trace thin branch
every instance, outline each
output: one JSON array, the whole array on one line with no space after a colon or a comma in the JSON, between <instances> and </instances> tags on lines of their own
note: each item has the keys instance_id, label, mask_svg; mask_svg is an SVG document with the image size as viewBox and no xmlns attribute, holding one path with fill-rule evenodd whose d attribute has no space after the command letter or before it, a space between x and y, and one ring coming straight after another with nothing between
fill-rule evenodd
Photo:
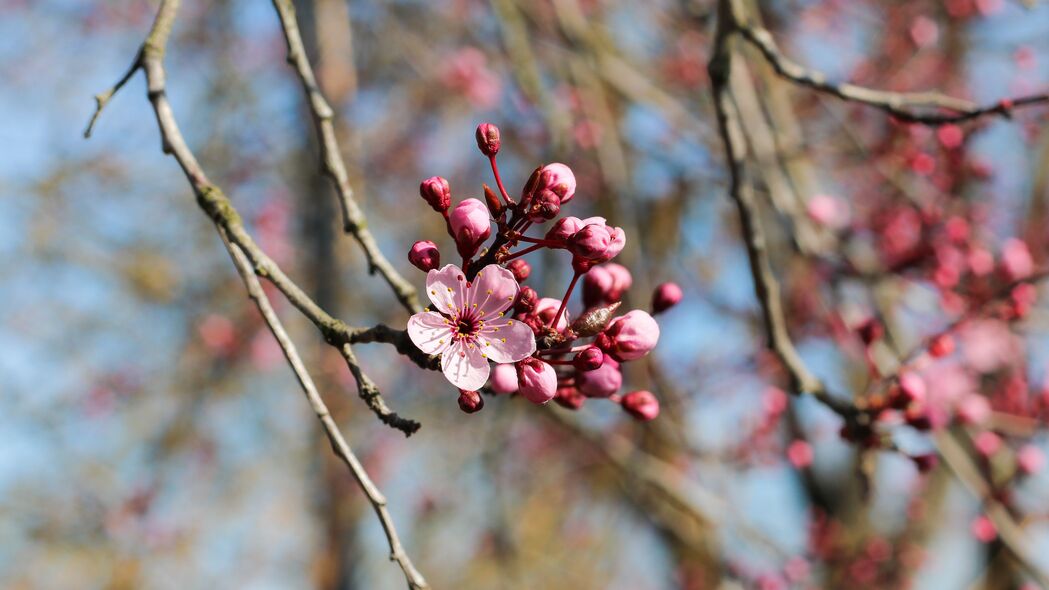
<instances>
[{"instance_id":1,"label":"thin branch","mask_svg":"<svg viewBox=\"0 0 1049 590\"><path fill-rule=\"evenodd\" d=\"M339 349L351 372L355 374L361 371L342 351L356 332L365 330L352 328L328 313L309 297L255 242L245 228L238 213L230 200L219 187L211 182L183 138L166 95L166 75L163 63L164 53L178 5L178 0L166 0L161 5L154 25L138 53L135 62L118 84L101 96L106 98L98 102L103 106L134 72L140 69L146 74L148 95L156 116L161 135L163 152L174 156L190 183L200 206L229 240L238 246L251 263L256 274L266 279L281 291L287 299L315 325L329 344ZM374 385L362 390L359 379L358 383L360 396L381 421L400 430L409 436L419 429L420 424L413 420L403 418L389 408ZM97 120L99 109L92 118ZM402 350L403 344L398 344L398 350ZM386 334L392 340L394 334Z\"/></svg>"},{"instance_id":2,"label":"thin branch","mask_svg":"<svg viewBox=\"0 0 1049 590\"><path fill-rule=\"evenodd\" d=\"M901 93L872 89L848 83L836 83L829 81L823 73L806 68L787 57L779 50L771 34L764 28L746 24L740 19L724 25L731 27L758 50L778 75L799 85L849 101L856 102L880 109L903 121L933 126L962 122L988 115L1010 117L1015 108L1049 103L1049 94L1043 93L1002 100L993 104L981 106L966 100L934 92ZM920 107L934 110L931 112L919 112Z\"/></svg>"},{"instance_id":3,"label":"thin branch","mask_svg":"<svg viewBox=\"0 0 1049 590\"><path fill-rule=\"evenodd\" d=\"M731 37L736 19L732 0L721 0L714 50L708 67L710 74L719 130L730 174L730 195L738 210L756 294L762 310L769 348L777 355L788 372L792 382L792 394L808 393L841 416L850 424L868 419L853 404L830 395L823 384L807 367L797 351L790 337L780 295L780 287L772 269L767 248L767 240L760 221L760 211L745 171L746 147L737 109L731 95L730 78L732 59Z\"/></svg>"},{"instance_id":4,"label":"thin branch","mask_svg":"<svg viewBox=\"0 0 1049 590\"><path fill-rule=\"evenodd\" d=\"M321 92L304 47L293 5L291 0L273 0L273 4L278 13L287 46L287 62L294 68L303 88L318 136L323 173L331 180L337 193L342 213L344 231L352 235L359 243L365 254L371 275L378 272L389 285L404 308L413 314L422 311L415 289L412 284L402 277L383 254L367 225L367 221L355 198L341 154L333 122L334 112Z\"/></svg>"},{"instance_id":5,"label":"thin branch","mask_svg":"<svg viewBox=\"0 0 1049 590\"><path fill-rule=\"evenodd\" d=\"M373 507L388 540L391 560L396 561L403 571L410 589L424 589L429 588L423 576L415 567L403 547L387 507L387 500L371 479L341 433L303 363L293 343L274 310L254 272L254 267L241 248L229 240L222 229L219 230L244 283L250 299L254 302L281 348L312 409L320 422L336 455L344 462ZM358 369L355 374L361 387L371 383ZM344 347L349 352L349 344Z\"/></svg>"}]
</instances>

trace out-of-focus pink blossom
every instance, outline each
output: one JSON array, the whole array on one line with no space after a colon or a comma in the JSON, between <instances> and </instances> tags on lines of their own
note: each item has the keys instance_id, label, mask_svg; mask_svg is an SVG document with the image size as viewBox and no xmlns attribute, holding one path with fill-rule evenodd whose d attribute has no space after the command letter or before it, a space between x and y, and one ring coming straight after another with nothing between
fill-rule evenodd
<instances>
[{"instance_id":1,"label":"out-of-focus pink blossom","mask_svg":"<svg viewBox=\"0 0 1049 590\"><path fill-rule=\"evenodd\" d=\"M834 230L841 230L849 224L850 216L848 205L839 198L824 194L817 194L810 198L806 206L806 211L809 217L817 223Z\"/></svg>"},{"instance_id":2,"label":"out-of-focus pink blossom","mask_svg":"<svg viewBox=\"0 0 1049 590\"><path fill-rule=\"evenodd\" d=\"M228 317L217 314L208 314L199 324L197 328L198 333L205 347L213 354L227 355L233 352L236 344L236 336L234 324Z\"/></svg>"},{"instance_id":3,"label":"out-of-focus pink blossom","mask_svg":"<svg viewBox=\"0 0 1049 590\"><path fill-rule=\"evenodd\" d=\"M997 530L990 518L985 515L981 515L972 521L970 527L970 531L974 538L982 543L989 543L993 541L997 538Z\"/></svg>"},{"instance_id":4,"label":"out-of-focus pink blossom","mask_svg":"<svg viewBox=\"0 0 1049 590\"><path fill-rule=\"evenodd\" d=\"M660 406L658 400L650 391L644 390L629 392L623 396L620 403L623 409L635 419L643 421L649 421L657 417L660 411Z\"/></svg>"},{"instance_id":5,"label":"out-of-focus pink blossom","mask_svg":"<svg viewBox=\"0 0 1049 590\"><path fill-rule=\"evenodd\" d=\"M954 149L960 147L964 140L964 134L962 130L958 125L948 124L940 127L937 131L937 138L941 145L948 149Z\"/></svg>"},{"instance_id":6,"label":"out-of-focus pink blossom","mask_svg":"<svg viewBox=\"0 0 1049 590\"><path fill-rule=\"evenodd\" d=\"M1026 243L1016 238L1010 238L1003 243L1002 250L1002 268L1008 278L1013 281L1023 279L1028 277L1033 273L1034 264L1028 247Z\"/></svg>"},{"instance_id":7,"label":"out-of-focus pink blossom","mask_svg":"<svg viewBox=\"0 0 1049 590\"><path fill-rule=\"evenodd\" d=\"M442 80L446 86L461 93L477 108L486 109L495 105L502 92L501 83L498 77L487 65L487 58L483 52L476 48L468 47L459 50L446 59L442 75Z\"/></svg>"},{"instance_id":8,"label":"out-of-focus pink blossom","mask_svg":"<svg viewBox=\"0 0 1049 590\"><path fill-rule=\"evenodd\" d=\"M971 368L982 373L989 373L1014 362L1019 358L1022 345L1017 336L1011 332L1008 325L998 320L987 319L973 321L961 329L958 334L964 359Z\"/></svg>"},{"instance_id":9,"label":"out-of-focus pink blossom","mask_svg":"<svg viewBox=\"0 0 1049 590\"><path fill-rule=\"evenodd\" d=\"M653 293L652 302L652 314L659 314L678 304L683 299L683 292L680 286L673 282L666 282L657 286Z\"/></svg>"},{"instance_id":10,"label":"out-of-focus pink blossom","mask_svg":"<svg viewBox=\"0 0 1049 590\"><path fill-rule=\"evenodd\" d=\"M963 423L971 425L981 425L987 422L991 415L991 407L987 398L981 395L973 393L965 396L959 401L955 408L955 413L958 419Z\"/></svg>"},{"instance_id":11,"label":"out-of-focus pink blossom","mask_svg":"<svg viewBox=\"0 0 1049 590\"><path fill-rule=\"evenodd\" d=\"M1037 473L1044 467L1046 459L1044 452L1038 447L1032 444L1026 444L1019 449L1016 456L1017 466L1020 471L1028 476Z\"/></svg>"},{"instance_id":12,"label":"out-of-focus pink blossom","mask_svg":"<svg viewBox=\"0 0 1049 590\"><path fill-rule=\"evenodd\" d=\"M973 444L978 453L985 457L989 457L997 453L1002 447L1002 440L998 435L990 431L982 431L974 437Z\"/></svg>"},{"instance_id":13,"label":"out-of-focus pink blossom","mask_svg":"<svg viewBox=\"0 0 1049 590\"><path fill-rule=\"evenodd\" d=\"M915 45L920 48L925 48L934 45L937 41L939 37L939 29L937 23L933 20L923 15L915 18L910 27L910 36Z\"/></svg>"},{"instance_id":14,"label":"out-of-focus pink blossom","mask_svg":"<svg viewBox=\"0 0 1049 590\"><path fill-rule=\"evenodd\" d=\"M814 454L811 446L808 442L801 440L795 440L790 443L787 448L786 453L788 460L795 468L800 469L809 467L812 463Z\"/></svg>"}]
</instances>

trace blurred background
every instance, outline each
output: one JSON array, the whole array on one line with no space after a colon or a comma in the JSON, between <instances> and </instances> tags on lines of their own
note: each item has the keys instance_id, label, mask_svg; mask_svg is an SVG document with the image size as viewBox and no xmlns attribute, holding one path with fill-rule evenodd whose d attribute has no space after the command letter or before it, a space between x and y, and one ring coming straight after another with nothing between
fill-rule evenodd
<instances>
[{"instance_id":1,"label":"blurred background","mask_svg":"<svg viewBox=\"0 0 1049 590\"><path fill-rule=\"evenodd\" d=\"M627 248L618 260L634 273L626 305L646 308L654 285L672 279L684 288L685 300L662 316L658 350L628 370L626 389L651 389L663 404L658 420L637 424L614 403L595 400L575 413L499 396L474 416L461 413L451 386L379 344L356 347L363 365L395 410L424 424L410 439L378 422L361 402L342 360L284 300L274 299L344 433L386 495L408 552L434 588L1016 588L1033 583L983 517L984 504L943 465L919 473L914 458L936 450L928 433L887 420L897 452L863 450L839 437L837 416L811 399L786 398L787 379L764 346L764 333L722 159L706 73L714 21L714 0L490 0L422 1L296 0L306 44L336 118L351 179L383 251L419 287L425 277L406 262L413 241L431 238L451 253L441 219L418 200L418 182L434 174L449 178L455 200L478 195L491 175L472 138L476 123L489 120L502 128L501 170L513 194L537 165L558 160L574 168L580 187L566 214L605 216L628 232ZM155 0L0 0L0 578L4 588L403 588L370 505L332 453L298 387L174 160L164 155L140 74L111 102L88 142L81 137L94 100L127 69L153 19ZM732 87L753 153L751 164L795 341L811 368L841 396L872 394L872 367L914 348L971 308L1020 242L1037 268L1049 261L1049 136L1041 107L940 131L900 124L880 112L816 95L780 81L755 52L742 50ZM318 172L316 141L271 3L251 0L184 1L167 51L168 93L184 133L208 174L233 200L259 244L329 311L353 325L404 326L407 316L379 279L368 276L357 244L340 231L330 185ZM833 77L894 90L939 89L984 103L1046 89L1049 3L1006 0L756 0L747 4L789 55ZM958 441L1026 534L1042 571L1049 571L1049 481L1043 470L1049 314L1038 301L1019 319L989 312L957 329L950 352L915 364L936 404L935 426ZM561 294L570 275L564 257L538 256L529 282L545 294ZM873 317L885 326L885 341L866 346L856 327Z\"/></svg>"}]
</instances>

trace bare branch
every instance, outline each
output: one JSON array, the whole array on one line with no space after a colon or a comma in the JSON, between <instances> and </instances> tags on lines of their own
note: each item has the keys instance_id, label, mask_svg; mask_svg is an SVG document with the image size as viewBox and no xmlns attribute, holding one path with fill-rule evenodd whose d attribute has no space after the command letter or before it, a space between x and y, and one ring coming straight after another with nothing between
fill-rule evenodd
<instances>
[{"instance_id":1,"label":"bare branch","mask_svg":"<svg viewBox=\"0 0 1049 590\"><path fill-rule=\"evenodd\" d=\"M364 251L371 274L378 272L390 286L403 307L411 313L417 313L422 310L415 289L410 282L403 278L382 253L374 237L368 228L366 219L355 198L342 157L333 122L334 112L322 94L306 53L291 0L272 0L278 13L287 45L287 61L295 69L305 93L320 145L323 172L332 182L337 193L342 213L344 230L356 239Z\"/></svg>"},{"instance_id":2,"label":"bare branch","mask_svg":"<svg viewBox=\"0 0 1049 590\"><path fill-rule=\"evenodd\" d=\"M990 105L981 106L966 100L934 92L901 93L872 89L848 83L829 82L823 73L806 68L785 56L778 48L771 34L765 29L735 21L735 29L747 41L757 48L778 75L799 85L849 101L860 103L880 109L903 121L935 126L966 121L989 115L1010 117L1014 108L1049 103L1049 94L1044 93L1003 100ZM918 112L923 107L932 112ZM731 22L725 26L734 26Z\"/></svg>"},{"instance_id":3,"label":"bare branch","mask_svg":"<svg viewBox=\"0 0 1049 590\"><path fill-rule=\"evenodd\" d=\"M281 348L299 383L311 407L321 424L334 452L346 465L371 504L385 532L390 548L390 558L402 568L410 589L426 589L428 585L420 572L416 569L403 547L387 507L387 500L371 479L341 433L303 363L294 345L275 312L254 272L253 266L241 248L228 240L224 230L219 230L249 294ZM361 388L374 386L358 369L354 374ZM352 358L349 345L345 347Z\"/></svg>"}]
</instances>

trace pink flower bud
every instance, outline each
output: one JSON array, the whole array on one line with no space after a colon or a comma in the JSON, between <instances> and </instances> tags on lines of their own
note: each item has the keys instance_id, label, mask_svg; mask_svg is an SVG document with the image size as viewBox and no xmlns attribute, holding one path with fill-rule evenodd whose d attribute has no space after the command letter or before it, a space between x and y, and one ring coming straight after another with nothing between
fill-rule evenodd
<instances>
[{"instance_id":1,"label":"pink flower bud","mask_svg":"<svg viewBox=\"0 0 1049 590\"><path fill-rule=\"evenodd\" d=\"M955 350L955 343L953 337L948 334L940 334L933 339L929 346L929 352L932 357L937 358L941 358L950 355Z\"/></svg>"},{"instance_id":2,"label":"pink flower bud","mask_svg":"<svg viewBox=\"0 0 1049 590\"><path fill-rule=\"evenodd\" d=\"M652 304L653 314L658 314L663 312L680 302L683 297L682 289L676 283L670 282L659 284L653 293Z\"/></svg>"},{"instance_id":3,"label":"pink flower bud","mask_svg":"<svg viewBox=\"0 0 1049 590\"><path fill-rule=\"evenodd\" d=\"M586 398L579 390L574 387L567 386L558 388L555 395L554 401L563 407L573 410L577 410L583 406Z\"/></svg>"},{"instance_id":4,"label":"pink flower bud","mask_svg":"<svg viewBox=\"0 0 1049 590\"><path fill-rule=\"evenodd\" d=\"M493 391L498 394L507 394L516 392L518 388L517 373L514 364L497 364L493 369L491 374L489 383Z\"/></svg>"},{"instance_id":5,"label":"pink flower bud","mask_svg":"<svg viewBox=\"0 0 1049 590\"><path fill-rule=\"evenodd\" d=\"M517 313L530 313L535 309L538 303L539 299L537 292L533 288L526 286L521 286L514 304L514 311Z\"/></svg>"},{"instance_id":6,"label":"pink flower bud","mask_svg":"<svg viewBox=\"0 0 1049 590\"><path fill-rule=\"evenodd\" d=\"M814 454L811 446L808 442L801 440L795 440L788 445L786 452L788 460L795 468L800 469L809 467L812 463Z\"/></svg>"},{"instance_id":7,"label":"pink flower bud","mask_svg":"<svg viewBox=\"0 0 1049 590\"><path fill-rule=\"evenodd\" d=\"M922 406L927 396L927 388L924 379L918 374L911 372L905 372L900 375L899 380L899 406L904 407L916 403Z\"/></svg>"},{"instance_id":8,"label":"pink flower bud","mask_svg":"<svg viewBox=\"0 0 1049 590\"><path fill-rule=\"evenodd\" d=\"M528 212L529 220L535 223L542 223L552 219L557 216L560 210L561 202L560 198L552 191L544 189L540 191L533 199L528 207Z\"/></svg>"},{"instance_id":9,"label":"pink flower bud","mask_svg":"<svg viewBox=\"0 0 1049 590\"><path fill-rule=\"evenodd\" d=\"M605 359L605 355L600 349L595 346L589 346L575 355L573 359L573 366L579 371L583 372L596 370L601 367Z\"/></svg>"},{"instance_id":10,"label":"pink flower bud","mask_svg":"<svg viewBox=\"0 0 1049 590\"><path fill-rule=\"evenodd\" d=\"M1026 444L1017 451L1016 459L1018 469L1023 473L1027 475L1031 475L1040 471L1045 466L1045 455L1040 448L1032 444Z\"/></svg>"},{"instance_id":11,"label":"pink flower bud","mask_svg":"<svg viewBox=\"0 0 1049 590\"><path fill-rule=\"evenodd\" d=\"M516 364L519 387L519 393L531 402L538 404L544 404L553 399L557 389L557 375L552 366L533 357L529 357Z\"/></svg>"},{"instance_id":12,"label":"pink flower bud","mask_svg":"<svg viewBox=\"0 0 1049 590\"><path fill-rule=\"evenodd\" d=\"M451 198L450 186L447 180L439 176L434 176L423 181L420 186L420 194L425 201L437 212L442 212L447 211L450 206Z\"/></svg>"},{"instance_id":13,"label":"pink flower bud","mask_svg":"<svg viewBox=\"0 0 1049 590\"><path fill-rule=\"evenodd\" d=\"M1033 273L1034 264L1027 244L1019 239L1012 238L1005 241L1002 248L1002 267L1009 279L1015 281L1029 277Z\"/></svg>"},{"instance_id":14,"label":"pink flower bud","mask_svg":"<svg viewBox=\"0 0 1049 590\"><path fill-rule=\"evenodd\" d=\"M806 212L813 221L832 230L844 229L849 223L850 213L847 205L839 199L829 195L820 194L812 197L806 205Z\"/></svg>"},{"instance_id":15,"label":"pink flower bud","mask_svg":"<svg viewBox=\"0 0 1049 590\"><path fill-rule=\"evenodd\" d=\"M955 413L959 421L965 424L974 425L981 425L987 422L991 415L991 407L987 398L981 395L975 394L966 394L957 404L955 408Z\"/></svg>"},{"instance_id":16,"label":"pink flower bud","mask_svg":"<svg viewBox=\"0 0 1049 590\"><path fill-rule=\"evenodd\" d=\"M617 392L621 386L623 378L619 368L619 363L609 357L605 357L602 366L594 370L576 373L576 385L582 393L588 397L599 398L606 398Z\"/></svg>"},{"instance_id":17,"label":"pink flower bud","mask_svg":"<svg viewBox=\"0 0 1049 590\"><path fill-rule=\"evenodd\" d=\"M471 414L481 410L483 408L484 402L482 396L476 391L460 390L460 394L458 399L458 403L461 410L467 414Z\"/></svg>"},{"instance_id":18,"label":"pink flower bud","mask_svg":"<svg viewBox=\"0 0 1049 590\"><path fill-rule=\"evenodd\" d=\"M424 272L438 268L440 265L440 254L435 243L427 240L414 242L409 252L408 257L411 264Z\"/></svg>"},{"instance_id":19,"label":"pink flower bud","mask_svg":"<svg viewBox=\"0 0 1049 590\"><path fill-rule=\"evenodd\" d=\"M571 216L567 216L558 220L554 225L547 233L545 238L552 241L565 242L574 234L584 227L584 223L581 219Z\"/></svg>"},{"instance_id":20,"label":"pink flower bud","mask_svg":"<svg viewBox=\"0 0 1049 590\"><path fill-rule=\"evenodd\" d=\"M996 527L990 519L985 515L980 515L971 523L970 530L973 536L979 541L983 543L989 543L993 541L997 538L997 531Z\"/></svg>"},{"instance_id":21,"label":"pink flower bud","mask_svg":"<svg viewBox=\"0 0 1049 590\"><path fill-rule=\"evenodd\" d=\"M975 448L979 454L985 457L989 457L997 453L1002 448L1002 440L998 435L990 431L982 431L974 437L973 442Z\"/></svg>"},{"instance_id":22,"label":"pink flower bud","mask_svg":"<svg viewBox=\"0 0 1049 590\"><path fill-rule=\"evenodd\" d=\"M564 164L558 163L553 163L545 166L541 169L540 176L540 187L550 190L558 196L561 204L565 204L573 198L576 190L576 180L574 174L570 168Z\"/></svg>"},{"instance_id":23,"label":"pink flower bud","mask_svg":"<svg viewBox=\"0 0 1049 590\"><path fill-rule=\"evenodd\" d=\"M506 268L510 270L516 280L520 283L526 280L530 276L531 270L529 263L522 259L518 258L507 264Z\"/></svg>"},{"instance_id":24,"label":"pink flower bud","mask_svg":"<svg viewBox=\"0 0 1049 590\"><path fill-rule=\"evenodd\" d=\"M660 333L659 326L649 313L640 310L633 310L613 320L603 334L607 338L598 338L604 344L602 348L617 360L626 361L638 359L648 354L657 344Z\"/></svg>"},{"instance_id":25,"label":"pink flower bud","mask_svg":"<svg viewBox=\"0 0 1049 590\"><path fill-rule=\"evenodd\" d=\"M475 135L478 147L483 154L490 157L495 156L499 151L501 146L500 131L496 125L489 123L482 123L477 128Z\"/></svg>"},{"instance_id":26,"label":"pink flower bud","mask_svg":"<svg viewBox=\"0 0 1049 590\"><path fill-rule=\"evenodd\" d=\"M622 229L603 224L593 223L584 227L569 238L568 245L575 257L592 265L602 263L612 259L625 247L625 234Z\"/></svg>"},{"instance_id":27,"label":"pink flower bud","mask_svg":"<svg viewBox=\"0 0 1049 590\"><path fill-rule=\"evenodd\" d=\"M657 417L660 411L660 406L658 400L650 391L643 390L639 390L625 394L621 401L622 408L629 414L636 419L642 421L649 421Z\"/></svg>"},{"instance_id":28,"label":"pink flower bud","mask_svg":"<svg viewBox=\"0 0 1049 590\"><path fill-rule=\"evenodd\" d=\"M489 213L485 204L479 200L470 198L463 201L451 212L449 220L459 252L465 257L469 257L476 253L477 249L491 234Z\"/></svg>"}]
</instances>

